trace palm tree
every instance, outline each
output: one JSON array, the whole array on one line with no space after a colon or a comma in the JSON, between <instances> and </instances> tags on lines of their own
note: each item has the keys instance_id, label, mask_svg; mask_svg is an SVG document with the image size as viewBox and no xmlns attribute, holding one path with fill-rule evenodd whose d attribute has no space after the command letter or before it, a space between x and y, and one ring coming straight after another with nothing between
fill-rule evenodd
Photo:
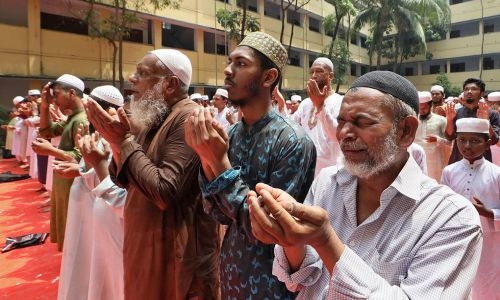
<instances>
[{"instance_id":1,"label":"palm tree","mask_svg":"<svg viewBox=\"0 0 500 300\"><path fill-rule=\"evenodd\" d=\"M371 41L368 51L370 58L370 66L373 53L377 53L377 69L380 69L384 37L391 33L391 31L395 31L394 50L394 61L398 60L400 53L400 44L406 34L412 35L420 45L422 53L427 50L424 29L427 24L439 24L437 23L449 24L451 19L450 9L447 0L374 0L364 5L355 19L353 23L353 27L358 30L365 25L368 25L372 34Z\"/></svg>"}]
</instances>

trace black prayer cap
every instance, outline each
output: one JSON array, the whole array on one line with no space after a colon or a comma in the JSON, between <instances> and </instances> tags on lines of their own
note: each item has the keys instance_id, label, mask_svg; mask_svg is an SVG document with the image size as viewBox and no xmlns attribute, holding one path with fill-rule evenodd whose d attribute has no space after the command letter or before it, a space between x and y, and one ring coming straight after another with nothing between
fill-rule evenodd
<instances>
[{"instance_id":1,"label":"black prayer cap","mask_svg":"<svg viewBox=\"0 0 500 300\"><path fill-rule=\"evenodd\" d=\"M391 95L399 99L414 109L417 114L419 113L419 99L418 92L414 85L408 80L402 76L390 71L373 71L363 75L358 78L351 84L350 88L365 87L372 88Z\"/></svg>"}]
</instances>

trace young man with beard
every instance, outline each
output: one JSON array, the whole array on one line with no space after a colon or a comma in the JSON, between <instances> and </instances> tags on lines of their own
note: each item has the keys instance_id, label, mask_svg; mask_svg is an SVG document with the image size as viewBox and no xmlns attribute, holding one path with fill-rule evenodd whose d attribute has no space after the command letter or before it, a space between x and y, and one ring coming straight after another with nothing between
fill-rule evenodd
<instances>
[{"instance_id":1,"label":"young man with beard","mask_svg":"<svg viewBox=\"0 0 500 300\"><path fill-rule=\"evenodd\" d=\"M124 238L123 251L125 299L218 299L219 291L218 249L219 241L217 223L203 212L200 189L195 179L201 166L198 157L184 142L184 122L198 105L189 99L188 90L191 79L192 67L188 57L174 49L159 49L147 53L137 65L135 74L130 77L134 96L130 106L131 116L130 123L123 108L118 109L118 120L112 117L99 107L92 99L86 105L90 120L96 129L110 144L113 154L110 170L111 175L116 177L116 182L128 191L124 210ZM135 126L135 137L130 133L131 123Z\"/></svg>"},{"instance_id":2,"label":"young man with beard","mask_svg":"<svg viewBox=\"0 0 500 300\"><path fill-rule=\"evenodd\" d=\"M243 116L242 120L231 127L227 133L211 114L209 109L199 109L193 113L186 124L186 142L200 155L202 166L199 179L204 196L205 211L220 223L228 226L221 249L221 293L223 299L293 299L294 295L272 274L273 252L274 245L269 245L258 242L252 233L246 200L247 194L259 182L266 182L279 187L291 194L299 201L303 200L313 179L316 154L314 145L307 135L297 124L276 112L272 107L272 92L278 83L287 60L286 50L278 41L269 35L261 32L253 32L245 37L230 55L228 65L225 69L225 87L229 95L229 99L240 107Z\"/></svg>"},{"instance_id":3,"label":"young man with beard","mask_svg":"<svg viewBox=\"0 0 500 300\"><path fill-rule=\"evenodd\" d=\"M301 125L309 136L313 141L317 152L317 158L315 172L315 177L323 168L338 164L337 161L340 155L340 149L335 134L337 124L336 120L342 99L342 97L334 92L331 86L331 82L334 77L334 68L331 60L324 57L320 57L315 60L310 69L310 74L311 78L307 81L307 89L309 97L303 100L297 110L290 118Z\"/></svg>"},{"instance_id":4,"label":"young man with beard","mask_svg":"<svg viewBox=\"0 0 500 300\"><path fill-rule=\"evenodd\" d=\"M344 168L331 167L323 170L314 182L304 204L298 203L283 190L259 183L255 192L250 192L248 199L253 233L258 239L267 243L277 243L273 272L293 291L299 291L298 299L466 299L469 295L480 257L482 240L482 233L478 213L468 200L423 174L406 150L414 139L417 127L418 95L413 84L400 75L387 71L373 71L355 80L343 98L338 119L337 135L344 157Z\"/></svg>"},{"instance_id":5,"label":"young man with beard","mask_svg":"<svg viewBox=\"0 0 500 300\"><path fill-rule=\"evenodd\" d=\"M445 117L446 116L445 111L445 109L446 105L444 101L445 97L444 89L442 86L438 85L432 85L430 93L431 93L432 101L432 113Z\"/></svg>"},{"instance_id":6,"label":"young man with beard","mask_svg":"<svg viewBox=\"0 0 500 300\"><path fill-rule=\"evenodd\" d=\"M415 142L422 147L425 152L427 164L427 174L438 182L440 180L442 170L447 164L447 159L446 155L449 151L450 146L448 141L445 136L446 124L446 118L432 112L432 101L431 94L427 91L419 92L419 124L415 138Z\"/></svg>"},{"instance_id":7,"label":"young man with beard","mask_svg":"<svg viewBox=\"0 0 500 300\"><path fill-rule=\"evenodd\" d=\"M79 162L81 155L80 151L76 148L75 139L79 127L85 123L87 119L83 106L82 101L84 85L83 81L73 75L65 74L57 78L55 82L46 84L43 89L41 97L40 112L40 122L39 137L32 142L32 150L39 155L53 156L55 160L68 161L72 160ZM50 200L51 211L50 220L50 236L51 242L56 243L59 251L62 251L63 247L70 191L74 179L61 176L56 172L53 172L53 179ZM50 102L52 96L55 103L61 111L71 111L68 115L67 119L56 122L52 121L50 109ZM53 146L47 139L51 139L57 136L61 137L58 147Z\"/></svg>"},{"instance_id":8,"label":"young man with beard","mask_svg":"<svg viewBox=\"0 0 500 300\"><path fill-rule=\"evenodd\" d=\"M488 108L487 104L483 102L479 102L485 91L485 84L481 79L469 78L464 81L463 86L463 98L462 105L457 111L454 103L448 103L446 107L447 128L445 133L448 140L453 141L453 145L452 152L448 161L448 165L461 160L462 156L459 151L456 142L456 121L459 119L473 117L489 120L490 124L490 137L492 141L491 144L495 144L499 141L500 131L500 113ZM491 151L489 149L485 152L484 156L488 161L492 161Z\"/></svg>"}]
</instances>

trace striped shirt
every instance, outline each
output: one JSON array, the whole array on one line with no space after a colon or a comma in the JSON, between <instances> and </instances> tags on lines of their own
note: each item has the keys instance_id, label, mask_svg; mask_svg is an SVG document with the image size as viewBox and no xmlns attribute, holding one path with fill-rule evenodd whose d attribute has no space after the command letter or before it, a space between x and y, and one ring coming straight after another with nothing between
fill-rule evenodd
<instances>
[{"instance_id":1,"label":"striped shirt","mask_svg":"<svg viewBox=\"0 0 500 300\"><path fill-rule=\"evenodd\" d=\"M300 269L290 275L288 262L281 247L276 246L273 273L293 291L300 291L298 299L465 299L470 297L470 291L480 258L482 242L482 233L478 214L470 202L447 187L438 184L432 179L424 175L414 160L410 158L394 181L381 195L379 208L361 224L357 226L356 211L356 201L357 179L344 169L338 170L336 166L325 169L314 182L305 201L307 204L320 206L329 212L329 219L338 236L346 246L345 250L330 274L313 248L307 245L307 252Z\"/></svg>"}]
</instances>

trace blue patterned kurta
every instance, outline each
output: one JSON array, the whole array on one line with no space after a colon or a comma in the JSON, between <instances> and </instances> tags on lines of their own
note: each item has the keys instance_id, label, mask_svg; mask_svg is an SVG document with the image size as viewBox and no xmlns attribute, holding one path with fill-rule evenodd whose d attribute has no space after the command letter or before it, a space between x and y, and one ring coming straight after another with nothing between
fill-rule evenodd
<instances>
[{"instance_id":1,"label":"blue patterned kurta","mask_svg":"<svg viewBox=\"0 0 500 300\"><path fill-rule=\"evenodd\" d=\"M201 174L200 183L204 196L204 210L224 225L228 225L221 251L221 287L222 299L292 299L296 296L288 291L285 286L272 275L272 266L274 255L274 245L266 245L259 242L252 235L246 197L249 190L254 190L256 184L262 182L284 190L302 203L313 180L316 160L316 151L312 141L298 124L271 111L251 127L240 121L229 129L230 146L228 155L233 168L221 174L211 182L207 182L205 177Z\"/></svg>"}]
</instances>

